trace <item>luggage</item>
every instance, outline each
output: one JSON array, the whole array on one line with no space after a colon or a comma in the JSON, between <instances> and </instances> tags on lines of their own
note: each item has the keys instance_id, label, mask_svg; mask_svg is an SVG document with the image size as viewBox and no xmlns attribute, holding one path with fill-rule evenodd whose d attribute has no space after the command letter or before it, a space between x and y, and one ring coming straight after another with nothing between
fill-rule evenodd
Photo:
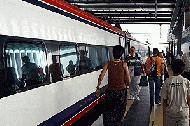
<instances>
[{"instance_id":1,"label":"luggage","mask_svg":"<svg viewBox=\"0 0 190 126\"><path fill-rule=\"evenodd\" d=\"M141 76L141 77L140 81L139 86L148 86L148 80L147 76Z\"/></svg>"}]
</instances>

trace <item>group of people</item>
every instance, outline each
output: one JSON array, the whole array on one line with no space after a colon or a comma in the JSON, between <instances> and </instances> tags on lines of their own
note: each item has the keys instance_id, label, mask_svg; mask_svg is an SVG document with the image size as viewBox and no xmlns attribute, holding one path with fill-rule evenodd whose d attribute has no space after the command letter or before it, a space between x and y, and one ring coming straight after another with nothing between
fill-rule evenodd
<instances>
[{"instance_id":1,"label":"group of people","mask_svg":"<svg viewBox=\"0 0 190 126\"><path fill-rule=\"evenodd\" d=\"M153 55L147 58L145 64L143 64L140 56L135 51L135 47L131 47L129 55L125 56L125 60L122 60L122 56L124 52L124 48L119 45L113 47L113 54L114 60L109 62L104 66L98 79L98 84L96 88L96 95L99 96L100 92L100 88L101 82L105 75L106 71L108 71L108 86L106 92L106 98L104 106L103 120L104 126L120 126L123 118L126 106L127 87L129 87L130 93L131 98L135 99L136 101L140 100L139 96L139 92L138 85L140 83L141 75L143 74L147 76L149 85L150 100L150 104L151 108L155 104L160 105L162 100L164 113L164 122L165 126L173 126L177 125L184 126L189 126L189 114L190 92L190 81L182 76L181 75L185 69L185 64L182 59L177 59L173 60L171 64L171 68L173 72L173 75L168 76L167 65L162 53L157 48L153 48Z\"/></svg>"},{"instance_id":2,"label":"group of people","mask_svg":"<svg viewBox=\"0 0 190 126\"><path fill-rule=\"evenodd\" d=\"M22 69L22 76L21 80L25 83L25 86L31 86L36 85L41 83L43 79L39 78L42 76L40 74L44 75L43 72L43 68L42 70L34 63L30 62L30 60L28 56L24 56L23 58L22 56L23 65L21 69ZM91 63L90 59L86 56L86 52L84 50L80 50L79 65L74 64L72 60L70 60L68 65L66 68L70 76L71 77L76 75L77 74L81 74L89 72L91 68ZM63 76L64 72L63 65L57 60L60 60L60 55L52 55L52 64L50 64L49 69L50 79L52 83L54 83L58 81L62 81L63 80Z\"/></svg>"}]
</instances>

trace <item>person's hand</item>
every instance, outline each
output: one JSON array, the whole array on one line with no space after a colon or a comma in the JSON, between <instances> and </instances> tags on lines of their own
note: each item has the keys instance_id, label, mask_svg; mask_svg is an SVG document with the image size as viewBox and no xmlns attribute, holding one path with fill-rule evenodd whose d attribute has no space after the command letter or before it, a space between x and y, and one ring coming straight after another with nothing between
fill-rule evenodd
<instances>
[{"instance_id":1,"label":"person's hand","mask_svg":"<svg viewBox=\"0 0 190 126\"><path fill-rule=\"evenodd\" d=\"M96 89L96 93L95 91L96 95L96 97L99 97L100 95L100 90L98 86Z\"/></svg>"}]
</instances>

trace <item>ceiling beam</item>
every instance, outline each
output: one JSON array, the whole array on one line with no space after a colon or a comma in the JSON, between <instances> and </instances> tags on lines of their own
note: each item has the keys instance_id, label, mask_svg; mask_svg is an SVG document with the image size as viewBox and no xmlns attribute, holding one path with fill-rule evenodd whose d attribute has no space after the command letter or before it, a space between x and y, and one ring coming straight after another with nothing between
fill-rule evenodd
<instances>
[{"instance_id":1,"label":"ceiling beam","mask_svg":"<svg viewBox=\"0 0 190 126\"><path fill-rule=\"evenodd\" d=\"M125 22L123 21L128 22L132 22L130 23L137 22L166 22L170 23L171 22L171 18L155 18L157 19L153 18L128 18L118 19L114 18L116 19L108 19L108 21L113 22L118 22L116 23Z\"/></svg>"},{"instance_id":2,"label":"ceiling beam","mask_svg":"<svg viewBox=\"0 0 190 126\"><path fill-rule=\"evenodd\" d=\"M97 3L95 4L73 4L79 7L80 8L132 8L137 7L141 8L139 7L144 8L155 8L155 3L108 3L110 4L106 3L102 4L104 3L99 4ZM175 4L173 3L157 3L157 8L174 8L175 6Z\"/></svg>"},{"instance_id":3,"label":"ceiling beam","mask_svg":"<svg viewBox=\"0 0 190 126\"><path fill-rule=\"evenodd\" d=\"M94 14L95 16L102 17L100 16L105 17L155 17L155 14ZM157 14L157 17L172 17L172 14Z\"/></svg>"},{"instance_id":4,"label":"ceiling beam","mask_svg":"<svg viewBox=\"0 0 190 126\"><path fill-rule=\"evenodd\" d=\"M130 11L124 10L120 11L114 10L116 11L111 10L107 11L106 10L102 11L96 10L92 10L88 12L91 12L89 13L98 14L153 14L156 12L154 11ZM172 11L157 11L157 14L171 14L174 12Z\"/></svg>"}]
</instances>

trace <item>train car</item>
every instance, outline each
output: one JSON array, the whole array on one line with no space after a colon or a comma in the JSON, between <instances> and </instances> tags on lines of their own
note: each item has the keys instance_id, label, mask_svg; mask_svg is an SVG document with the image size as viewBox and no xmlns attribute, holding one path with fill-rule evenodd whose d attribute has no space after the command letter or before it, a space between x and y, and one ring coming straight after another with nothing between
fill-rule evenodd
<instances>
[{"instance_id":1,"label":"train car","mask_svg":"<svg viewBox=\"0 0 190 126\"><path fill-rule=\"evenodd\" d=\"M58 126L62 125L65 126L74 124L79 119L103 100L104 94L102 93L101 97L97 98L96 99L95 92L97 84L97 79L102 67L108 60L112 59L112 47L119 44L124 45L125 39L125 34L119 29L73 6L62 0L1 0L0 5L0 76L0 126L34 126L38 125L43 126ZM26 55L32 64L37 66L38 81L27 81L25 76L23 80L24 73L24 62L21 60ZM57 81L53 81L53 76L51 73L50 66L52 63L52 58L53 56L61 69L61 80ZM107 84L107 79L105 78L102 85L102 91ZM34 69L29 66L25 68L26 69ZM58 69L51 69L56 72ZM85 68L81 67L85 64Z\"/></svg>"}]
</instances>

